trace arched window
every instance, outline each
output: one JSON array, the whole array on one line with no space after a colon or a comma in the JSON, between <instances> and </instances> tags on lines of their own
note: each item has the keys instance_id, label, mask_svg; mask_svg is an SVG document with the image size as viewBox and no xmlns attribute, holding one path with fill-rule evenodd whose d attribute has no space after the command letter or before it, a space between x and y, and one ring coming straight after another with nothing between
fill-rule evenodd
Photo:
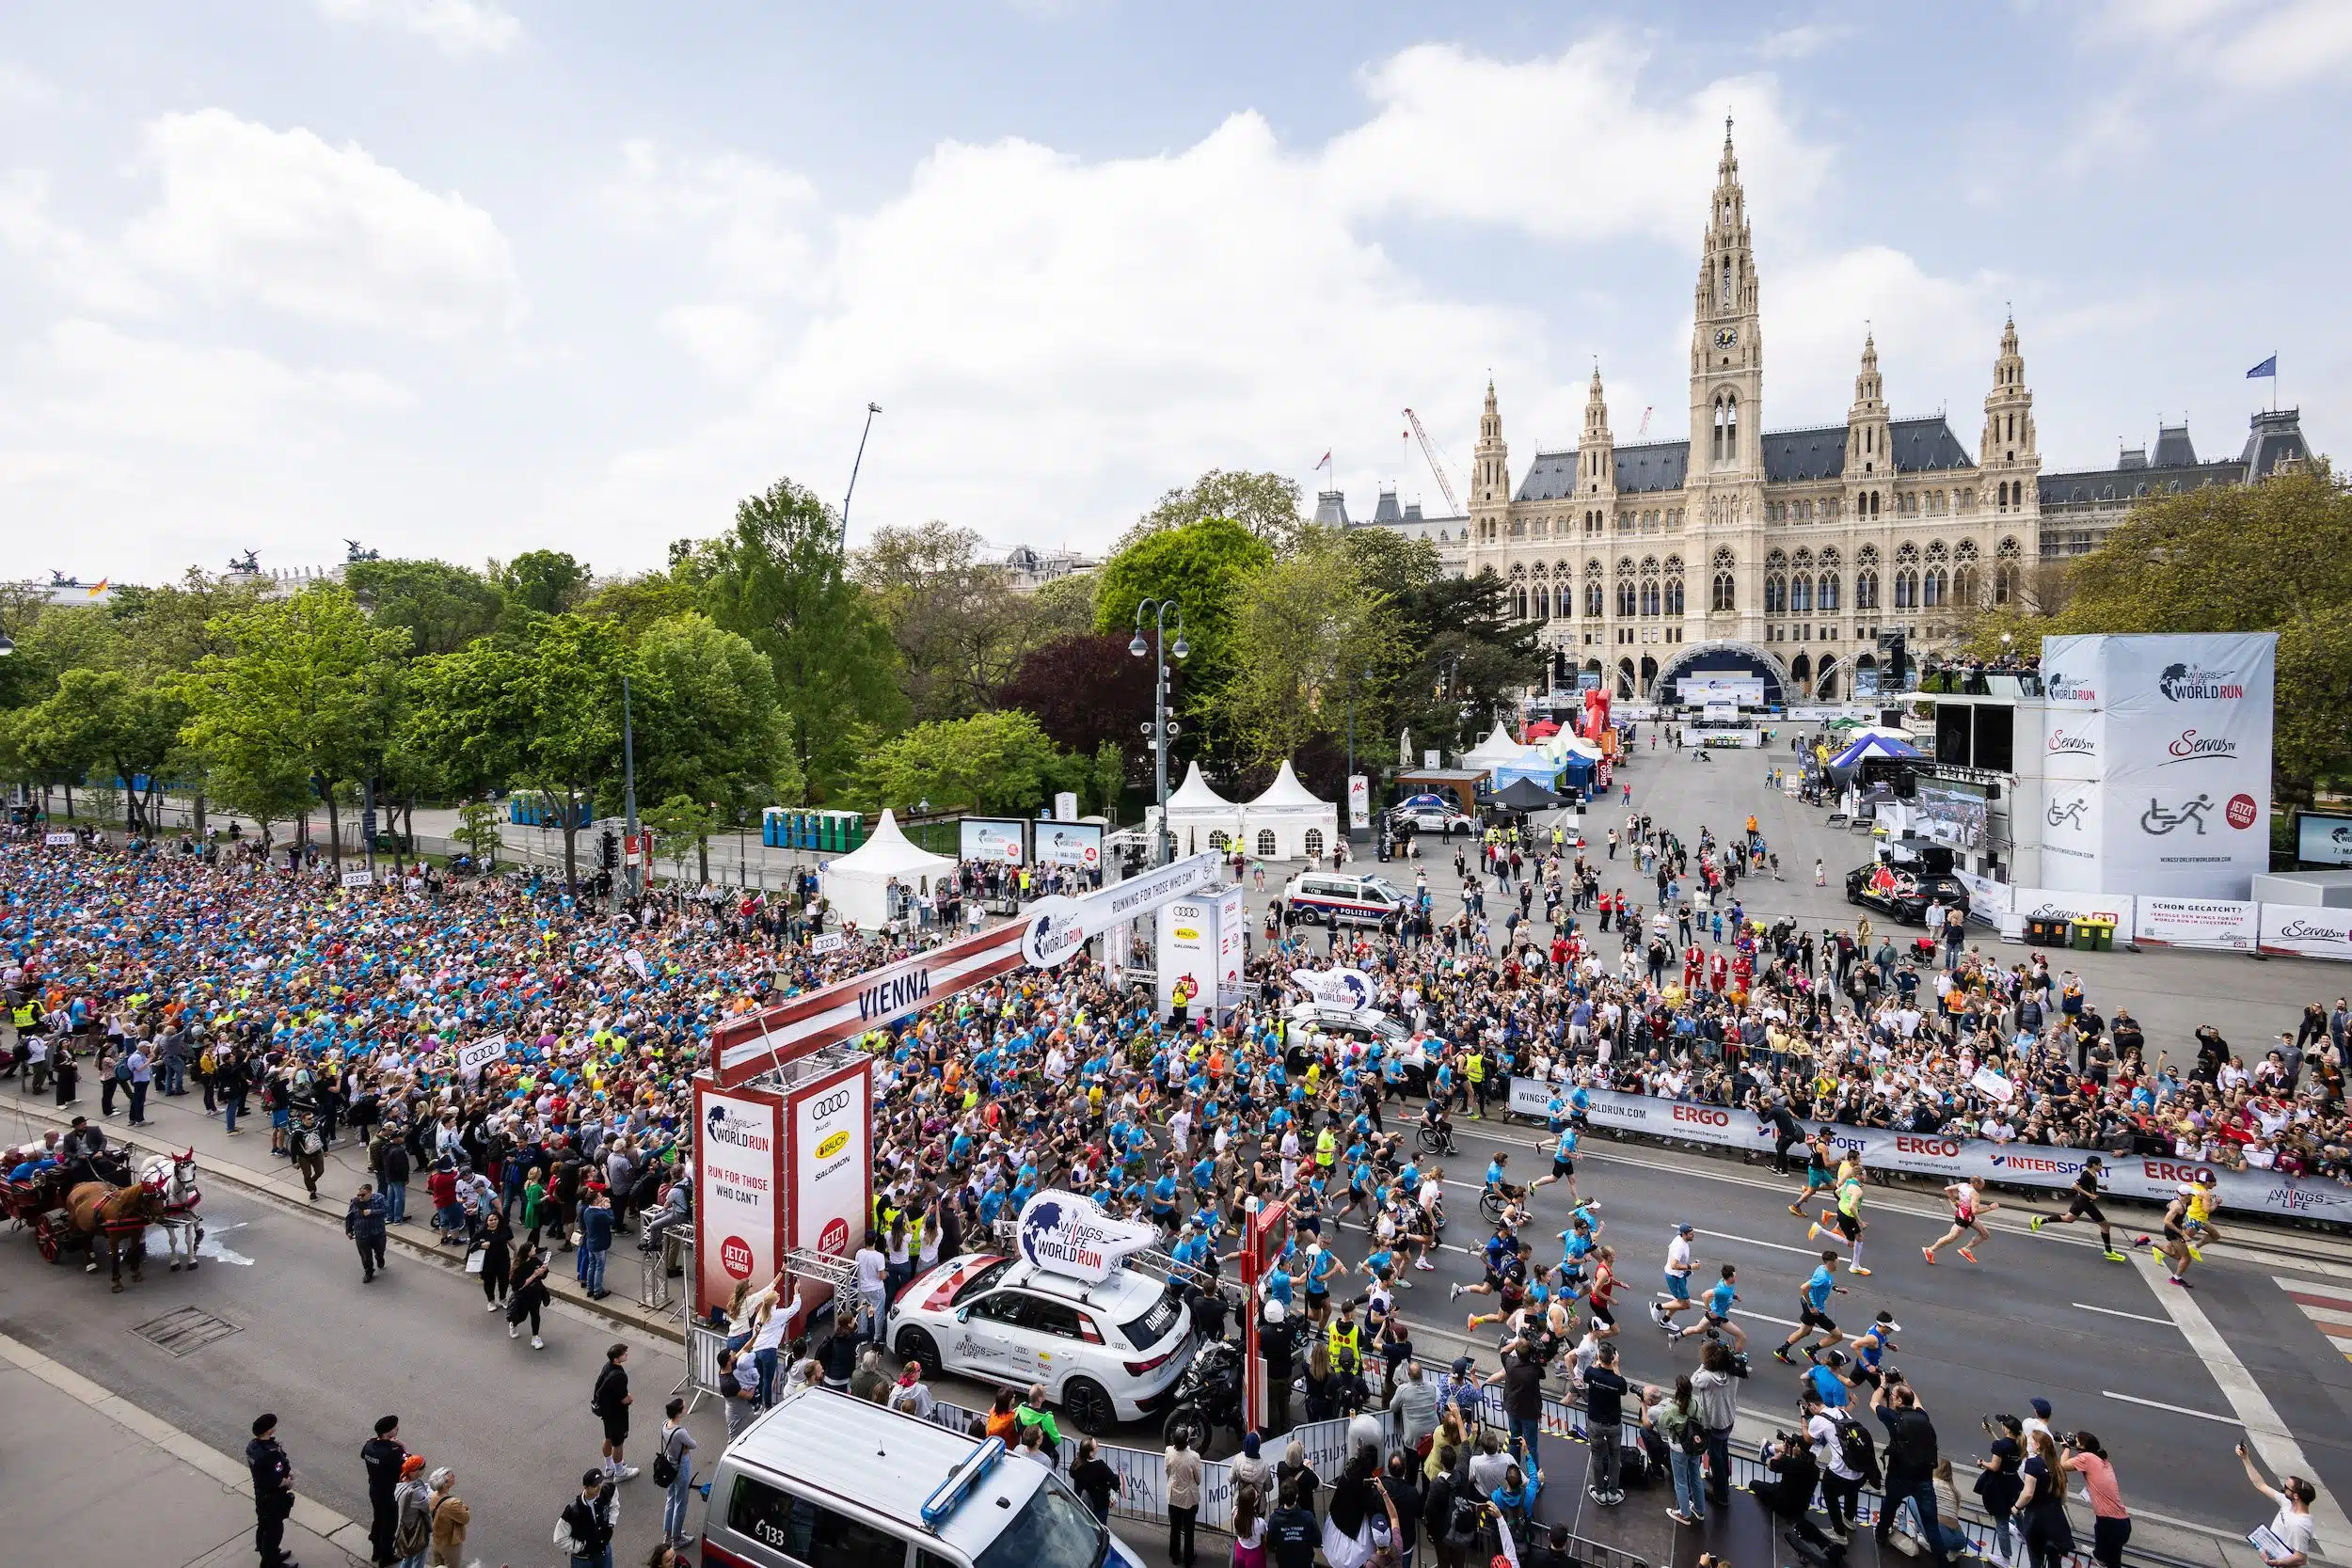
<instances>
[{"instance_id":1,"label":"arched window","mask_svg":"<svg viewBox=\"0 0 2352 1568\"><path fill-rule=\"evenodd\" d=\"M1263 859L1276 858L1277 853L1277 841L1275 832L1269 829L1261 829L1256 836L1256 855Z\"/></svg>"},{"instance_id":2,"label":"arched window","mask_svg":"<svg viewBox=\"0 0 2352 1568\"><path fill-rule=\"evenodd\" d=\"M1820 661L1817 672L1815 685L1815 696L1821 700L1832 700L1837 695L1838 673L1836 667L1835 656L1824 655Z\"/></svg>"},{"instance_id":3,"label":"arched window","mask_svg":"<svg viewBox=\"0 0 2352 1568\"><path fill-rule=\"evenodd\" d=\"M1783 574L1772 572L1767 574L1765 581L1765 612L1769 614L1785 613L1788 607L1788 579Z\"/></svg>"},{"instance_id":4,"label":"arched window","mask_svg":"<svg viewBox=\"0 0 2352 1568\"><path fill-rule=\"evenodd\" d=\"M1879 606L1879 578L1876 570L1867 568L1857 571L1854 581L1854 608L1858 610L1875 610Z\"/></svg>"},{"instance_id":5,"label":"arched window","mask_svg":"<svg viewBox=\"0 0 2352 1568\"><path fill-rule=\"evenodd\" d=\"M1617 616L1628 618L1635 616L1638 609L1635 584L1631 577L1621 577L1616 583L1615 606Z\"/></svg>"},{"instance_id":6,"label":"arched window","mask_svg":"<svg viewBox=\"0 0 2352 1568\"><path fill-rule=\"evenodd\" d=\"M1602 616L1604 610L1604 589L1600 581L1596 579L1586 582L1584 593L1584 612L1587 616L1596 617Z\"/></svg>"},{"instance_id":7,"label":"arched window","mask_svg":"<svg viewBox=\"0 0 2352 1568\"><path fill-rule=\"evenodd\" d=\"M1227 850L1231 845L1230 836L1224 830L1212 830L1209 835L1209 843L1212 847L1220 851Z\"/></svg>"},{"instance_id":8,"label":"arched window","mask_svg":"<svg viewBox=\"0 0 2352 1568\"><path fill-rule=\"evenodd\" d=\"M1899 610L1917 608L1919 587L1918 575L1915 569L1906 567L1897 570L1894 579L1894 608Z\"/></svg>"},{"instance_id":9,"label":"arched window","mask_svg":"<svg viewBox=\"0 0 2352 1568\"><path fill-rule=\"evenodd\" d=\"M1811 578L1800 573L1790 582L1790 610L1794 613L1804 614L1811 612L1813 601Z\"/></svg>"},{"instance_id":10,"label":"arched window","mask_svg":"<svg viewBox=\"0 0 2352 1568\"><path fill-rule=\"evenodd\" d=\"M1685 612L1683 563L1680 556L1671 556L1665 561L1664 612L1668 617L1679 617Z\"/></svg>"},{"instance_id":11,"label":"arched window","mask_svg":"<svg viewBox=\"0 0 2352 1568\"><path fill-rule=\"evenodd\" d=\"M1645 578L1641 584L1641 615L1653 618L1659 616L1661 610L1661 583L1655 578Z\"/></svg>"},{"instance_id":12,"label":"arched window","mask_svg":"<svg viewBox=\"0 0 2352 1568\"><path fill-rule=\"evenodd\" d=\"M1941 566L1928 568L1923 583L1923 607L1928 608L1940 608L1947 602L1948 579L1946 569Z\"/></svg>"},{"instance_id":13,"label":"arched window","mask_svg":"<svg viewBox=\"0 0 2352 1568\"><path fill-rule=\"evenodd\" d=\"M1840 608L1839 577L1833 571L1825 571L1818 578L1817 590L1817 607L1822 613L1836 613Z\"/></svg>"},{"instance_id":14,"label":"arched window","mask_svg":"<svg viewBox=\"0 0 2352 1568\"><path fill-rule=\"evenodd\" d=\"M1973 565L1964 563L1955 568L1952 580L1951 602L1957 608L1965 609L1974 607L1978 596L1978 569Z\"/></svg>"},{"instance_id":15,"label":"arched window","mask_svg":"<svg viewBox=\"0 0 2352 1568\"><path fill-rule=\"evenodd\" d=\"M1324 844L1324 833L1319 828L1310 828L1304 832L1303 847L1306 857L1311 860L1319 859L1323 853Z\"/></svg>"},{"instance_id":16,"label":"arched window","mask_svg":"<svg viewBox=\"0 0 2352 1568\"><path fill-rule=\"evenodd\" d=\"M1717 550L1713 559L1710 607L1713 611L1724 612L1735 610L1737 607L1736 593L1735 559L1730 549Z\"/></svg>"}]
</instances>

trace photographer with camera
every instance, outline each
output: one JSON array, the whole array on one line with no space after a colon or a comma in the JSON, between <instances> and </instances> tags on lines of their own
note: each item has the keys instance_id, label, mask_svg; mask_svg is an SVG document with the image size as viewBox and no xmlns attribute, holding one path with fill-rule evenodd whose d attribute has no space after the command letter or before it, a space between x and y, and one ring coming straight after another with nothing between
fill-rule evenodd
<instances>
[{"instance_id":1,"label":"photographer with camera","mask_svg":"<svg viewBox=\"0 0 2352 1568\"><path fill-rule=\"evenodd\" d=\"M2304 1568L2316 1544L2315 1528L2309 1510L2316 1497L2316 1488L2307 1478L2283 1476L2276 1488L2264 1481L2244 1442L2235 1447L2249 1481L2260 1493L2279 1505L2274 1518L2251 1536L2270 1568Z\"/></svg>"},{"instance_id":2,"label":"photographer with camera","mask_svg":"<svg viewBox=\"0 0 2352 1568\"><path fill-rule=\"evenodd\" d=\"M1751 1482L1749 1489L1772 1515L1786 1524L1785 1538L1804 1556L1833 1563L1843 1562L1846 1544L1823 1533L1812 1521L1808 1513L1822 1472L1804 1435L1777 1431L1761 1454L1762 1462L1774 1479Z\"/></svg>"},{"instance_id":3,"label":"photographer with camera","mask_svg":"<svg viewBox=\"0 0 2352 1568\"><path fill-rule=\"evenodd\" d=\"M2122 1568L2122 1553L2131 1534L2132 1520L2122 1500L2113 1466L2094 1433L2079 1431L2063 1439L2065 1469L2082 1474L2094 1516L2092 1556L2105 1568Z\"/></svg>"},{"instance_id":4,"label":"photographer with camera","mask_svg":"<svg viewBox=\"0 0 2352 1568\"><path fill-rule=\"evenodd\" d=\"M1883 1502L1875 1529L1876 1542L1883 1551L1889 1547L1891 1528L1903 1502L1910 1501L1917 1516L1921 1537L1937 1561L1947 1562L1951 1558L1940 1529L1933 1483L1938 1449L1936 1430L1915 1392L1897 1369L1885 1370L1879 1386L1872 1390L1871 1406L1888 1433L1883 1461Z\"/></svg>"},{"instance_id":5,"label":"photographer with camera","mask_svg":"<svg viewBox=\"0 0 2352 1568\"><path fill-rule=\"evenodd\" d=\"M1844 1407L1829 1405L1817 1392L1807 1392L1802 1401L1807 1434L1820 1467L1822 1504L1833 1533L1849 1540L1858 1521L1858 1497L1864 1485L1880 1480L1875 1447L1867 1430Z\"/></svg>"},{"instance_id":6,"label":"photographer with camera","mask_svg":"<svg viewBox=\"0 0 2352 1568\"><path fill-rule=\"evenodd\" d=\"M1708 1505L1720 1509L1728 1505L1730 1483L1729 1438L1736 1420L1739 1401L1737 1381L1749 1375L1744 1356L1736 1356L1722 1340L1709 1340L1703 1349L1700 1367L1691 1379L1696 1402L1693 1418L1706 1433Z\"/></svg>"}]
</instances>

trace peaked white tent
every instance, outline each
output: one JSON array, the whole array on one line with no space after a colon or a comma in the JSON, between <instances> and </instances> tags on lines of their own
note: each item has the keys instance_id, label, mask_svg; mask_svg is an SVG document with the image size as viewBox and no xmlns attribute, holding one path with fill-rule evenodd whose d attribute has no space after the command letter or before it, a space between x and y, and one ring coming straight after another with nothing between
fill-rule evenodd
<instances>
[{"instance_id":1,"label":"peaked white tent","mask_svg":"<svg viewBox=\"0 0 2352 1568\"><path fill-rule=\"evenodd\" d=\"M1498 720L1491 734L1473 750L1464 754L1461 760L1463 768L1492 771L1525 759L1534 749L1521 744L1511 737L1502 721Z\"/></svg>"},{"instance_id":2,"label":"peaked white tent","mask_svg":"<svg viewBox=\"0 0 2352 1568\"><path fill-rule=\"evenodd\" d=\"M1285 760L1265 792L1241 808L1244 847L1258 858L1285 860L1311 859L1328 851L1338 840L1339 821L1336 805L1315 798L1296 777L1290 761Z\"/></svg>"},{"instance_id":3,"label":"peaked white tent","mask_svg":"<svg viewBox=\"0 0 2352 1568\"><path fill-rule=\"evenodd\" d=\"M820 871L820 887L837 917L857 922L862 929L876 929L889 919L887 885L894 878L910 893L927 890L930 879L952 869L955 861L922 849L906 838L887 808L862 847L825 864Z\"/></svg>"},{"instance_id":4,"label":"peaked white tent","mask_svg":"<svg viewBox=\"0 0 2352 1568\"><path fill-rule=\"evenodd\" d=\"M1168 798L1168 826L1174 842L1176 855L1180 858L1232 843L1243 833L1242 808L1219 795L1208 783L1196 760L1180 787Z\"/></svg>"}]
</instances>

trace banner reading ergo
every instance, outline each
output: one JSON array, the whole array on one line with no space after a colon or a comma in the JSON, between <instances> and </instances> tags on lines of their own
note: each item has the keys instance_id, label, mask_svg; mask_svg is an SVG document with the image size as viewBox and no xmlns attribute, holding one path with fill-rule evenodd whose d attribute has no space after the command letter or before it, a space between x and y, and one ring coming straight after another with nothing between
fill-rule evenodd
<instances>
[{"instance_id":1,"label":"banner reading ergo","mask_svg":"<svg viewBox=\"0 0 2352 1568\"><path fill-rule=\"evenodd\" d=\"M2094 1150L2010 1143L1807 1121L1809 1127L1828 1126L1836 1148L1858 1152L1867 1167L1950 1180L1979 1175L1991 1181L2057 1189L2071 1187L2093 1155L2103 1160L2102 1189L2124 1196L2164 1202L2183 1184L2210 1175L2223 1207L2352 1226L2352 1186L2326 1179L2312 1180L2258 1171L2233 1172L2201 1162L2171 1157L2104 1154ZM1588 1122L1647 1137L1770 1152L1776 1143L1772 1128L1752 1111L1608 1090L1588 1090ZM1559 1085L1517 1076L1511 1082L1511 1110L1516 1114L1543 1118Z\"/></svg>"}]
</instances>

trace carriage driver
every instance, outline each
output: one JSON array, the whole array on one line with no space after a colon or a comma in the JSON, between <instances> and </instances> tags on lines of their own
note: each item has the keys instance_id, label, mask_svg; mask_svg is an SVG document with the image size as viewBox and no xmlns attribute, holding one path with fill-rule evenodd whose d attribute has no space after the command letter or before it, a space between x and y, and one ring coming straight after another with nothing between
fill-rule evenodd
<instances>
[{"instance_id":1,"label":"carriage driver","mask_svg":"<svg viewBox=\"0 0 2352 1568\"><path fill-rule=\"evenodd\" d=\"M58 1157L67 1169L70 1180L76 1184L108 1180L99 1170L97 1162L106 1149L106 1136L102 1127L87 1123L87 1117L76 1116L58 1147Z\"/></svg>"}]
</instances>

